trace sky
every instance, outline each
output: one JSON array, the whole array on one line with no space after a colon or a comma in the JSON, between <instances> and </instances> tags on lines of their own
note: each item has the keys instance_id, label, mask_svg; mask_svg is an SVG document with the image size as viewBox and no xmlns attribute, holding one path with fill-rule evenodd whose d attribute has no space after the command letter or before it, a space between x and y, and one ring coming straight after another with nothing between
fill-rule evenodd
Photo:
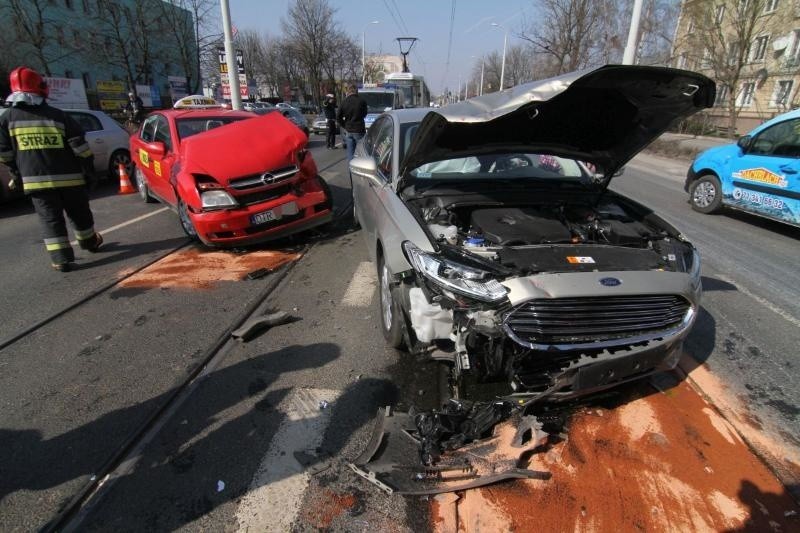
<instances>
[{"instance_id":1,"label":"sky","mask_svg":"<svg viewBox=\"0 0 800 533\"><path fill-rule=\"evenodd\" d=\"M380 52L399 56L399 48L395 38L410 36L419 38L409 58L410 71L424 76L431 91L438 95L446 85L454 91L459 82L459 76L463 83L478 60L474 58L494 51L503 52L503 31L490 25L495 21L508 29L508 46L518 42L514 36L523 17L530 18L534 10L533 0L329 0L330 5L336 10L336 18L342 29L353 36L360 43L364 28L367 54ZM277 36L282 34L280 21L286 14L291 0L230 0L231 20L236 29L251 29ZM455 7L452 29L452 42L448 67L448 44L450 40L451 12L454 3ZM369 23L378 19L378 25Z\"/></svg>"}]
</instances>

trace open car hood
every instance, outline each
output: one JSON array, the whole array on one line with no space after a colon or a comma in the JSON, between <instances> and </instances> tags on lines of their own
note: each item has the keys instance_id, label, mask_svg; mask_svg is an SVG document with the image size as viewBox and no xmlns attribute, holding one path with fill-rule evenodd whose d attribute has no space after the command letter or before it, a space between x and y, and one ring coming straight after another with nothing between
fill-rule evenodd
<instances>
[{"instance_id":1,"label":"open car hood","mask_svg":"<svg viewBox=\"0 0 800 533\"><path fill-rule=\"evenodd\" d=\"M295 160L295 153L304 147L307 142L305 135L292 123L278 112L234 122L186 138L181 144L181 160L185 170L195 174L205 174L211 176L224 186L228 185L230 179L259 173L293 164L300 165Z\"/></svg>"},{"instance_id":2,"label":"open car hood","mask_svg":"<svg viewBox=\"0 0 800 533\"><path fill-rule=\"evenodd\" d=\"M671 123L713 105L715 94L715 82L695 72L659 67L608 65L597 69L574 72L557 77L528 83L503 91L477 97L429 112L422 121L400 166L404 185L414 180L407 172L426 163L467 156L502 152L543 153L562 156L592 163L608 178L641 150L667 129Z\"/></svg>"}]
</instances>

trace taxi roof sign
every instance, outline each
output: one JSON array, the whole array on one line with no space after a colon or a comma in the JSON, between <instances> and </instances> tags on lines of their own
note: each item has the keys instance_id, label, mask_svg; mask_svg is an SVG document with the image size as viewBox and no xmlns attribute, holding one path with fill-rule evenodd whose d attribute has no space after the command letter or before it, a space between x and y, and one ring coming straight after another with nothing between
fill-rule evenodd
<instances>
[{"instance_id":1,"label":"taxi roof sign","mask_svg":"<svg viewBox=\"0 0 800 533\"><path fill-rule=\"evenodd\" d=\"M202 95L190 95L182 98L175 102L173 106L174 109L202 109L221 108L222 106L212 98Z\"/></svg>"}]
</instances>

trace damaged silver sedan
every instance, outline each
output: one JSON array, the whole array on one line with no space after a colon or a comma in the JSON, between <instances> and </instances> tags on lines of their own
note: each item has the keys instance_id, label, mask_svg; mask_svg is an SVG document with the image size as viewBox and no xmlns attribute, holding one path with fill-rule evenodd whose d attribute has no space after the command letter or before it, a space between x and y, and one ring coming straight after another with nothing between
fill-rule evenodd
<instances>
[{"instance_id":1,"label":"damaged silver sedan","mask_svg":"<svg viewBox=\"0 0 800 533\"><path fill-rule=\"evenodd\" d=\"M676 121L713 104L715 83L698 73L655 67L608 66L520 86L435 110L415 109L387 112L377 119L350 164L355 215L379 273L381 329L389 344L451 364L454 406L416 417L419 432L431 434L422 461L433 464L442 449L453 449L479 438L497 422L530 405L581 396L676 366L681 346L697 315L701 293L700 259L694 246L676 229L641 204L607 189L610 181L632 157Z\"/></svg>"}]
</instances>

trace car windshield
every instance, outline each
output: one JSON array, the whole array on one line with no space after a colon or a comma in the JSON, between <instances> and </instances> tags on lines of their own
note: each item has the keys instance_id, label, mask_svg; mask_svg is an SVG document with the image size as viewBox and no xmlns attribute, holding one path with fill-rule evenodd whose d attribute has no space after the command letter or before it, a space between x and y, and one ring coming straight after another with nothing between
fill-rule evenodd
<instances>
[{"instance_id":1,"label":"car windshield","mask_svg":"<svg viewBox=\"0 0 800 533\"><path fill-rule=\"evenodd\" d=\"M369 114L370 113L382 113L387 108L393 108L394 94L390 92L362 92L358 94L367 104Z\"/></svg>"},{"instance_id":2,"label":"car windshield","mask_svg":"<svg viewBox=\"0 0 800 533\"><path fill-rule=\"evenodd\" d=\"M214 128L229 124L236 121L245 120L245 117L215 117L192 118L185 118L176 120L176 124L179 138L184 139L193 135L207 131Z\"/></svg>"}]
</instances>

